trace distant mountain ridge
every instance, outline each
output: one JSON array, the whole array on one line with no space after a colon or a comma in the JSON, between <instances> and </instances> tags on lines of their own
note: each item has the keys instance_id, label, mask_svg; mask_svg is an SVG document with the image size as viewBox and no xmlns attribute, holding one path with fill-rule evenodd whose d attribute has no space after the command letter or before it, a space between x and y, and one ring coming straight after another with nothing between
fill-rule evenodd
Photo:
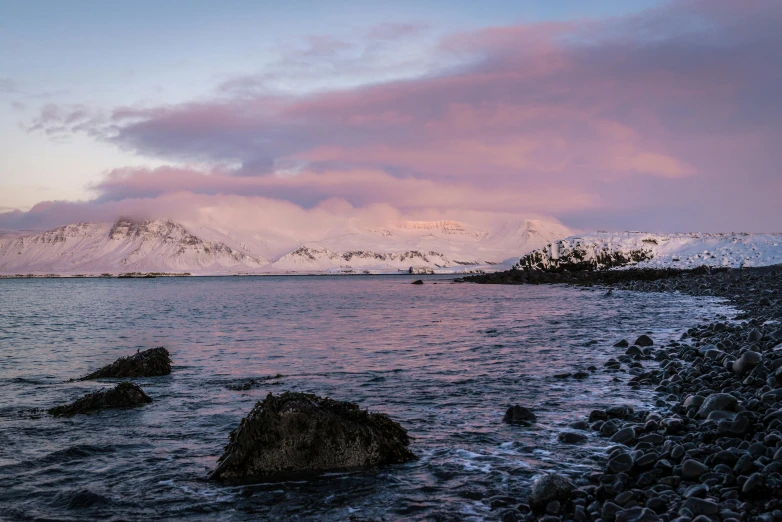
<instances>
[{"instance_id":1,"label":"distant mountain ridge","mask_svg":"<svg viewBox=\"0 0 782 522\"><path fill-rule=\"evenodd\" d=\"M534 250L523 256L515 266L519 268L549 270L595 270L627 267L650 268L694 268L704 265L712 267L741 267L764 266L782 263L782 234L708 233L652 234L640 232L599 232L578 236L574 236L555 241L542 248Z\"/></svg>"},{"instance_id":2,"label":"distant mountain ridge","mask_svg":"<svg viewBox=\"0 0 782 522\"><path fill-rule=\"evenodd\" d=\"M495 230L476 230L456 221L409 221L378 227L364 227L353 224L344 230L331 230L321 238L297 244L294 239L288 240L290 247L271 252L261 234L244 235L196 223L187 225L169 220L137 220L122 218L114 222L72 224L41 232L13 232L0 234L0 275L35 274L85 275L156 272L202 274L311 273L387 273L403 271L426 272L468 272L492 270L504 262L570 233L569 229L557 223L537 220L524 220L504 223Z\"/></svg>"}]
</instances>

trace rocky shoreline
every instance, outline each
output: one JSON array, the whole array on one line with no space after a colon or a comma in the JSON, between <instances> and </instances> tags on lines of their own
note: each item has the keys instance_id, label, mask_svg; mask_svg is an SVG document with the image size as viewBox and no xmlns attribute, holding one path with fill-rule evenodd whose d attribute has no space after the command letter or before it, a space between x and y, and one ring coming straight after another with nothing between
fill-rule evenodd
<instances>
[{"instance_id":1,"label":"rocky shoreline","mask_svg":"<svg viewBox=\"0 0 782 522\"><path fill-rule=\"evenodd\" d=\"M619 522L642 521L686 522L725 521L782 521L782 324L782 266L757 268L676 270L672 269L590 272L516 270L464 279L477 283L512 284L563 283L649 292L674 292L726 298L743 312L732 321L693 326L679 340L660 347L640 339L634 344L618 342L618 358L606 361L606 369L629 365L629 387L653 386L660 395L656 411L636 411L623 405L592 412L586 421L574 423L573 428L594 431L612 442L603 470L572 480L553 473L536 479L528 500L500 513L501 520L562 520ZM639 368L632 363L643 361L658 363Z\"/></svg>"}]
</instances>

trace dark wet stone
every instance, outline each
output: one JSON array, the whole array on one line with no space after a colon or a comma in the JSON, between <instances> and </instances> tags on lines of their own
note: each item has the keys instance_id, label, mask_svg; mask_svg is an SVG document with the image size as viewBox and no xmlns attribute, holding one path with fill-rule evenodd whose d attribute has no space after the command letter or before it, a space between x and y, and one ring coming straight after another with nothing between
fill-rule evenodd
<instances>
[{"instance_id":1,"label":"dark wet stone","mask_svg":"<svg viewBox=\"0 0 782 522\"><path fill-rule=\"evenodd\" d=\"M756 329L753 329L748 335L747 340L750 342L757 342L763 339L763 333Z\"/></svg>"},{"instance_id":2,"label":"dark wet stone","mask_svg":"<svg viewBox=\"0 0 782 522\"><path fill-rule=\"evenodd\" d=\"M133 378L159 376L167 375L171 373L171 360L169 352L163 347L158 347L135 353L136 354L118 359L113 363L85 376L77 379L81 381L104 378Z\"/></svg>"},{"instance_id":3,"label":"dark wet stone","mask_svg":"<svg viewBox=\"0 0 782 522\"><path fill-rule=\"evenodd\" d=\"M130 408L153 402L151 398L138 386L129 382L124 382L111 389L103 389L90 393L70 404L52 408L47 411L52 415L59 416L71 416L77 414L87 414L106 409Z\"/></svg>"},{"instance_id":4,"label":"dark wet stone","mask_svg":"<svg viewBox=\"0 0 782 522\"><path fill-rule=\"evenodd\" d=\"M660 514L665 513L668 509L668 504L663 498L659 497L653 497L646 502L646 506L650 509L652 509L655 513Z\"/></svg>"},{"instance_id":5,"label":"dark wet stone","mask_svg":"<svg viewBox=\"0 0 782 522\"><path fill-rule=\"evenodd\" d=\"M629 509L625 509L615 514L615 522L656 522L660 520L657 514L651 509L643 507L634 507Z\"/></svg>"},{"instance_id":6,"label":"dark wet stone","mask_svg":"<svg viewBox=\"0 0 782 522\"><path fill-rule=\"evenodd\" d=\"M762 355L753 351L747 351L737 360L733 364L733 372L740 376L742 376L748 373L758 365L762 360Z\"/></svg>"},{"instance_id":7,"label":"dark wet stone","mask_svg":"<svg viewBox=\"0 0 782 522\"><path fill-rule=\"evenodd\" d=\"M640 335L636 340L634 344L640 347L646 347L651 346L655 343L654 342L649 336L645 335Z\"/></svg>"},{"instance_id":8,"label":"dark wet stone","mask_svg":"<svg viewBox=\"0 0 782 522\"><path fill-rule=\"evenodd\" d=\"M580 433L572 432L562 432L558 434L558 440L563 443L570 444L575 444L584 442L587 440L586 436Z\"/></svg>"},{"instance_id":9,"label":"dark wet stone","mask_svg":"<svg viewBox=\"0 0 782 522\"><path fill-rule=\"evenodd\" d=\"M602 424L599 429L601 435L605 437L609 437L615 434L619 430L618 426L616 421L607 421Z\"/></svg>"},{"instance_id":10,"label":"dark wet stone","mask_svg":"<svg viewBox=\"0 0 782 522\"><path fill-rule=\"evenodd\" d=\"M210 475L209 479L235 479L266 475L279 472L311 471L362 468L386 464L403 463L417 458L408 450L409 438L405 429L385 415L363 411L357 404L301 393L287 392L279 396L268 395L264 401L258 403L233 432L217 467Z\"/></svg>"},{"instance_id":11,"label":"dark wet stone","mask_svg":"<svg viewBox=\"0 0 782 522\"><path fill-rule=\"evenodd\" d=\"M626 472L632 469L634 463L633 459L629 454L625 453L620 453L609 460L607 466L608 470L613 473L617 473Z\"/></svg>"},{"instance_id":12,"label":"dark wet stone","mask_svg":"<svg viewBox=\"0 0 782 522\"><path fill-rule=\"evenodd\" d=\"M683 494L683 496L685 499L693 497L694 498L705 498L708 493L708 489L705 485L699 484L687 488Z\"/></svg>"},{"instance_id":13,"label":"dark wet stone","mask_svg":"<svg viewBox=\"0 0 782 522\"><path fill-rule=\"evenodd\" d=\"M631 415L634 411L632 407L626 406L615 406L607 409L606 413L609 417L616 418L624 419Z\"/></svg>"},{"instance_id":14,"label":"dark wet stone","mask_svg":"<svg viewBox=\"0 0 782 522\"><path fill-rule=\"evenodd\" d=\"M611 522L615 521L617 513L622 510L622 507L612 502L606 502L603 506L600 512L601 518L607 521Z\"/></svg>"},{"instance_id":15,"label":"dark wet stone","mask_svg":"<svg viewBox=\"0 0 782 522\"><path fill-rule=\"evenodd\" d=\"M684 502L683 508L687 509L694 515L700 515L713 516L718 514L720 510L719 505L713 501L691 497Z\"/></svg>"},{"instance_id":16,"label":"dark wet stone","mask_svg":"<svg viewBox=\"0 0 782 522\"><path fill-rule=\"evenodd\" d=\"M620 348L625 348L629 346L629 344L627 340L621 340L619 341L612 346Z\"/></svg>"},{"instance_id":17,"label":"dark wet stone","mask_svg":"<svg viewBox=\"0 0 782 522\"><path fill-rule=\"evenodd\" d=\"M685 409L696 408L700 408L704 401L705 401L705 397L698 395L690 395L684 400L683 406Z\"/></svg>"},{"instance_id":18,"label":"dark wet stone","mask_svg":"<svg viewBox=\"0 0 782 522\"><path fill-rule=\"evenodd\" d=\"M706 398L700 408L699 408L697 416L700 418L707 418L712 411L728 411L735 412L739 401L732 395L725 393L713 393Z\"/></svg>"},{"instance_id":19,"label":"dark wet stone","mask_svg":"<svg viewBox=\"0 0 782 522\"><path fill-rule=\"evenodd\" d=\"M228 384L225 387L230 390L235 391L246 391L266 385L273 385L282 384L279 382L269 382L271 381L275 381L284 377L281 373L276 375L257 378L242 379Z\"/></svg>"},{"instance_id":20,"label":"dark wet stone","mask_svg":"<svg viewBox=\"0 0 782 522\"><path fill-rule=\"evenodd\" d=\"M682 477L686 480L697 480L700 476L709 471L709 467L704 464L693 459L689 459L682 462L681 473Z\"/></svg>"},{"instance_id":21,"label":"dark wet stone","mask_svg":"<svg viewBox=\"0 0 782 522\"><path fill-rule=\"evenodd\" d=\"M565 504L570 498L575 488L574 483L562 475L554 474L546 474L537 478L532 485L529 497L529 505L534 510L543 510L551 501L557 501Z\"/></svg>"},{"instance_id":22,"label":"dark wet stone","mask_svg":"<svg viewBox=\"0 0 782 522\"><path fill-rule=\"evenodd\" d=\"M416 280L411 283L411 284L416 285L422 285L425 283L421 280Z\"/></svg>"},{"instance_id":23,"label":"dark wet stone","mask_svg":"<svg viewBox=\"0 0 782 522\"><path fill-rule=\"evenodd\" d=\"M659 454L652 452L650 452L643 455L635 460L635 466L640 470L648 469L654 465L659 459Z\"/></svg>"},{"instance_id":24,"label":"dark wet stone","mask_svg":"<svg viewBox=\"0 0 782 522\"><path fill-rule=\"evenodd\" d=\"M767 498L769 493L769 489L766 484L764 476L760 473L754 473L748 477L748 478L742 487L742 495L748 498L759 499Z\"/></svg>"},{"instance_id":25,"label":"dark wet stone","mask_svg":"<svg viewBox=\"0 0 782 522\"><path fill-rule=\"evenodd\" d=\"M628 427L622 429L618 431L610 438L610 442L628 445L632 443L636 440L636 436L635 431L632 427Z\"/></svg>"},{"instance_id":26,"label":"dark wet stone","mask_svg":"<svg viewBox=\"0 0 782 522\"><path fill-rule=\"evenodd\" d=\"M508 408L503 418L503 422L511 424L527 424L536 422L537 418L532 411L524 407L517 405L515 405Z\"/></svg>"},{"instance_id":27,"label":"dark wet stone","mask_svg":"<svg viewBox=\"0 0 782 522\"><path fill-rule=\"evenodd\" d=\"M746 417L742 416L736 418L732 421L725 420L718 422L718 431L720 434L731 435L742 435L746 432L750 425L750 420Z\"/></svg>"},{"instance_id":28,"label":"dark wet stone","mask_svg":"<svg viewBox=\"0 0 782 522\"><path fill-rule=\"evenodd\" d=\"M640 347L639 347L635 345L631 345L625 352L626 355L634 356L635 355L642 355L643 353Z\"/></svg>"},{"instance_id":29,"label":"dark wet stone","mask_svg":"<svg viewBox=\"0 0 782 522\"><path fill-rule=\"evenodd\" d=\"M548 515L555 515L559 514L561 507L560 501L554 500L550 502L546 505L545 512Z\"/></svg>"},{"instance_id":30,"label":"dark wet stone","mask_svg":"<svg viewBox=\"0 0 782 522\"><path fill-rule=\"evenodd\" d=\"M589 424L585 421L576 421L569 424L568 427L572 429L581 430L585 430L589 429Z\"/></svg>"}]
</instances>

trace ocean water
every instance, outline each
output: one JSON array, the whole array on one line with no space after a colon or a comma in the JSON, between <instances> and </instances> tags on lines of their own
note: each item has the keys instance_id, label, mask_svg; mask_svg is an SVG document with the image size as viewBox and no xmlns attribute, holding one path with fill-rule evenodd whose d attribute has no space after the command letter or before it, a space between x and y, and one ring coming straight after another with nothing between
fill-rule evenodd
<instances>
[{"instance_id":1,"label":"ocean water","mask_svg":"<svg viewBox=\"0 0 782 522\"><path fill-rule=\"evenodd\" d=\"M500 512L490 510L492 496L524 498L535 475L553 469L576 476L592 470L608 444L592 435L584 445L559 444L557 434L595 408L623 404L653 410L655 396L650 390L634 391L624 384L630 375L603 371L603 362L624 352L611 346L618 340L650 332L658 344L679 337L688 326L733 311L717 300L673 294L645 294L554 286L487 286L451 283L449 279L428 278L423 286L412 285L410 276L298 277L0 280L0 520L494 520ZM258 399L288 390L304 391L356 402L369 410L387 413L410 431L416 462L370 470L327 473L290 481L231 486L205 480L233 430ZM165 345L173 356L171 376L135 380L155 401L141 408L56 419L38 410L67 402L113 382L66 382L136 350ZM512 403L527 406L538 414L538 422L529 428L502 424L503 413ZM600 368L584 380L556 379L553 374L582 370L591 366ZM226 387L277 374L284 375L249 390L235 391Z\"/></svg>"}]
</instances>

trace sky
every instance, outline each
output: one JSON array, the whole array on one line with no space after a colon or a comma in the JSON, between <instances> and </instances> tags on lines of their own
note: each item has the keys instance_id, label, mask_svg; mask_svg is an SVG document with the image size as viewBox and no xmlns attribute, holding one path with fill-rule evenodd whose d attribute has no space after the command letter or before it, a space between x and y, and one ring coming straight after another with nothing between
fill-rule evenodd
<instances>
[{"instance_id":1,"label":"sky","mask_svg":"<svg viewBox=\"0 0 782 522\"><path fill-rule=\"evenodd\" d=\"M237 215L235 208L280 209L278 218L325 210L343 216L385 215L458 220L465 216L546 216L579 230L712 231L782 232L782 150L782 2L775 0L654 0L320 1L70 1L0 1L0 229L40 229L78 221L111 220L123 215L156 218ZM252 212L232 219L253 219Z\"/></svg>"}]
</instances>

